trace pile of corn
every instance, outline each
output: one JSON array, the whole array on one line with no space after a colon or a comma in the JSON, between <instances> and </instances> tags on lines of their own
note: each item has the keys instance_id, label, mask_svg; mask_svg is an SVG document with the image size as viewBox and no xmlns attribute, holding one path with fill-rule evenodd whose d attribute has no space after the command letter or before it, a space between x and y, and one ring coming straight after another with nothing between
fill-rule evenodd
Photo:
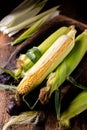
<instances>
[{"instance_id":1,"label":"pile of corn","mask_svg":"<svg viewBox=\"0 0 87 130\"><path fill-rule=\"evenodd\" d=\"M61 27L47 38L46 40L42 42L39 46L35 47L35 46L27 51L26 54L21 55L18 60L21 61L18 69L16 70L21 70L21 72L23 75L22 79L18 85L15 90L17 95L18 94L22 96L22 97L27 94L28 94L36 88L46 79L46 86L42 88L41 87L40 93L38 96L38 100L43 104L47 103L49 100L53 92L59 92L59 89L64 82L76 68L77 67L84 56L87 50L87 30L85 30L80 34L78 36L76 35L77 31L74 26L67 27L65 26L63 27ZM69 126L69 122L71 118L75 116L84 111L87 107L87 103L86 99L87 95L87 93L84 89L84 91L73 100L70 105L65 112L60 115L60 117L59 119L59 115L57 115L60 127L61 126ZM7 127L14 124L18 121L22 122L23 123L21 119L21 114L18 119L17 117L13 120L15 120L15 123L12 119L12 123L11 120L7 125ZM57 114L59 114L60 105L56 105L56 110ZM32 118L27 116L26 117L22 115L23 118L30 119ZM24 69L24 66L27 65L28 64L30 65L26 68L28 69ZM34 113L32 117L35 115L37 118L38 116L38 114ZM3 130L6 130L6 126L4 126ZM24 124L28 124L26 123L24 122ZM56 96L58 96L57 93ZM28 114L27 111L26 114ZM31 119L30 121L31 124Z\"/></svg>"}]
</instances>

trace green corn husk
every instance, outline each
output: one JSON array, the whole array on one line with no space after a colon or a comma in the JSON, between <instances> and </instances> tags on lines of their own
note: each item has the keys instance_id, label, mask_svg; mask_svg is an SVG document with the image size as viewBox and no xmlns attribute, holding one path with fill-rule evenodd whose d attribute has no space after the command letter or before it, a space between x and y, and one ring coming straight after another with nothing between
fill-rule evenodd
<instances>
[{"instance_id":1,"label":"green corn husk","mask_svg":"<svg viewBox=\"0 0 87 130\"><path fill-rule=\"evenodd\" d=\"M4 84L0 84L0 88L2 89L9 90L16 90L16 86Z\"/></svg>"},{"instance_id":2,"label":"green corn husk","mask_svg":"<svg viewBox=\"0 0 87 130\"><path fill-rule=\"evenodd\" d=\"M11 43L11 45L15 45L21 42L30 37L43 25L46 21L51 19L51 18L55 13L56 12L51 12L53 13L50 13L42 18L36 22L34 23L36 24L34 24L22 34L14 41Z\"/></svg>"},{"instance_id":3,"label":"green corn husk","mask_svg":"<svg viewBox=\"0 0 87 130\"><path fill-rule=\"evenodd\" d=\"M75 86L81 89L86 91L87 89L87 87L81 84L80 84L77 82L76 81L73 77L69 76L68 75L67 80Z\"/></svg>"},{"instance_id":4,"label":"green corn husk","mask_svg":"<svg viewBox=\"0 0 87 130\"><path fill-rule=\"evenodd\" d=\"M3 33L7 34L20 31L21 30L30 25L34 22L35 22L40 19L44 16L52 12L57 10L58 6L54 7L37 15L33 17L30 18L29 16L26 20L22 20L24 21L19 24L15 26L13 26L4 30Z\"/></svg>"},{"instance_id":5,"label":"green corn husk","mask_svg":"<svg viewBox=\"0 0 87 130\"><path fill-rule=\"evenodd\" d=\"M24 6L19 8L18 10L14 11L10 14L3 18L0 23L1 28L0 29L2 31L10 36L11 36L19 31L21 30L19 29L22 29L26 27L25 23L26 23L27 20L32 18L38 14L45 5L47 1L48 0L46 0L39 2L39 0L35 1L37 2L31 1L33 2L29 1L26 1L24 5L26 6ZM20 27L22 28L19 28L20 24L21 24L24 23L23 25L25 25ZM33 21L32 22L33 24Z\"/></svg>"},{"instance_id":6,"label":"green corn husk","mask_svg":"<svg viewBox=\"0 0 87 130\"><path fill-rule=\"evenodd\" d=\"M32 111L28 111L30 112L24 112L21 114L17 116L12 116L10 120L3 126L2 130L7 130L14 125L18 126L17 125L19 126L22 125L29 125L30 124L35 125L39 123L37 122L43 121L45 117L44 113L42 112Z\"/></svg>"},{"instance_id":7,"label":"green corn husk","mask_svg":"<svg viewBox=\"0 0 87 130\"><path fill-rule=\"evenodd\" d=\"M3 18L0 22L0 26L2 27L1 30L2 31L5 29L3 28L8 28L16 25L23 21L23 19L30 16L30 17L32 16L36 16L34 14L33 12L33 15L29 16L31 15L30 14L28 15L29 12L32 12L30 11L34 9L32 8L36 8L35 7L39 1L36 1L36 4L33 0L32 2L30 1L26 1L28 0L25 1L15 8L12 12ZM18 9L15 9L17 8L18 6Z\"/></svg>"},{"instance_id":8,"label":"green corn husk","mask_svg":"<svg viewBox=\"0 0 87 130\"><path fill-rule=\"evenodd\" d=\"M16 11L19 12L21 8L22 10L26 8L26 6L29 6L30 4L30 6L34 4L35 1L33 0L28 1L30 0L25 0L21 3L11 11L11 13L15 13ZM36 0L36 4L37 3L41 0Z\"/></svg>"},{"instance_id":9,"label":"green corn husk","mask_svg":"<svg viewBox=\"0 0 87 130\"><path fill-rule=\"evenodd\" d=\"M61 35L66 34L74 27L72 26L68 27L62 26L64 27L61 27L56 31L52 34L38 46L38 50L41 52L42 56L50 46L58 39ZM15 73L16 77L20 77L22 75L23 77L23 73L24 73L34 65L34 63L25 55L27 54L23 54L21 55L20 55L18 59L18 64L17 62L18 66L18 69L15 70ZM22 63L20 66L20 61Z\"/></svg>"},{"instance_id":10,"label":"green corn husk","mask_svg":"<svg viewBox=\"0 0 87 130\"><path fill-rule=\"evenodd\" d=\"M40 92L39 98L42 103L46 102L46 99L48 102L48 100L51 96L53 92L57 90L66 79L67 77L68 76L73 72L78 65L85 54L87 49L87 30L86 30L83 32L78 36L77 37L75 41L75 45L73 49L70 53L57 68L55 72L53 72L49 75L46 87L42 88Z\"/></svg>"},{"instance_id":11,"label":"green corn husk","mask_svg":"<svg viewBox=\"0 0 87 130\"><path fill-rule=\"evenodd\" d=\"M72 100L74 101L71 101L70 105L68 107L61 115L60 121L59 124L60 127L64 126L65 127L70 127L70 120L81 113L87 109L87 91L84 91L82 92L75 97L76 98Z\"/></svg>"},{"instance_id":12,"label":"green corn husk","mask_svg":"<svg viewBox=\"0 0 87 130\"><path fill-rule=\"evenodd\" d=\"M28 7L29 5L29 10L33 9L31 7L30 9L31 3L33 4L31 5L35 5L34 0L33 3L31 2L31 0L30 1L26 0L25 0L20 4L16 7L16 8L11 11L11 13L4 17L0 22L0 27L5 27L3 28L10 26L9 27L14 23L16 24L15 21L16 18L18 18L18 15L20 17L19 13L20 14L22 15L21 12L22 12L23 14ZM3 29L4 28L1 29L2 31ZM26 6L27 6L27 7L26 8ZM15 16L16 14L16 17ZM21 11L20 11L20 10L21 10Z\"/></svg>"}]
</instances>

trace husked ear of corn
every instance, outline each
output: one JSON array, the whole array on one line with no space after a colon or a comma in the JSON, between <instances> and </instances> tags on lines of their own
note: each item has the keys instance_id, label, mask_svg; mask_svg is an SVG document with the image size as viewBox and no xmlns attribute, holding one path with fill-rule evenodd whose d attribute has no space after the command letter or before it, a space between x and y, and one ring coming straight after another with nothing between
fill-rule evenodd
<instances>
[{"instance_id":1,"label":"husked ear of corn","mask_svg":"<svg viewBox=\"0 0 87 130\"><path fill-rule=\"evenodd\" d=\"M28 93L38 86L48 75L48 74L56 68L63 60L69 53L72 49L74 46L74 42L76 31L77 30L73 29L74 30L65 35L60 36L54 43L43 55L29 71L27 71L24 77L17 87L17 92L22 95Z\"/></svg>"}]
</instances>

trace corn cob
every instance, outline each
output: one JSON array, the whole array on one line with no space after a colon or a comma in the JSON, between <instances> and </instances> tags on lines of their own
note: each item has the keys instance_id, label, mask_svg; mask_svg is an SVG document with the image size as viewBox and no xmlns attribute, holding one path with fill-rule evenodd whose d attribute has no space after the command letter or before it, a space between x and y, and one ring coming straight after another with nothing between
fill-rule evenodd
<instances>
[{"instance_id":1,"label":"corn cob","mask_svg":"<svg viewBox=\"0 0 87 130\"><path fill-rule=\"evenodd\" d=\"M47 77L49 73L55 69L64 59L69 53L72 49L74 46L74 41L76 32L75 28L72 35L72 33L68 33L70 34L59 36L61 37L57 39L54 43L45 53L36 63L29 71L27 71L24 77L17 87L17 92L22 95L27 93L31 91L35 88Z\"/></svg>"},{"instance_id":2,"label":"corn cob","mask_svg":"<svg viewBox=\"0 0 87 130\"><path fill-rule=\"evenodd\" d=\"M70 119L71 119L76 116L78 115L87 109L87 91L84 91L82 92L75 97L75 99L73 99L73 100L68 107L62 114L60 120L60 126L62 126L69 127L70 125Z\"/></svg>"},{"instance_id":3,"label":"corn cob","mask_svg":"<svg viewBox=\"0 0 87 130\"><path fill-rule=\"evenodd\" d=\"M37 47L41 54L43 55L50 46L58 39L61 35L66 34L74 27L72 26L68 27L62 26L64 27L61 27L56 31L52 34L45 40ZM25 72L33 66L34 64L29 58L29 56L28 58L26 54L21 54L17 60L17 68L19 68L14 71L15 72L15 76L18 77L20 77L21 74L23 76L24 71ZM36 54L31 53L34 55ZM39 57L40 59L40 56Z\"/></svg>"},{"instance_id":4,"label":"corn cob","mask_svg":"<svg viewBox=\"0 0 87 130\"><path fill-rule=\"evenodd\" d=\"M39 98L42 103L46 103L49 99L54 91L58 89L62 83L66 80L67 76L69 76L75 69L78 65L85 54L87 49L87 32L86 30L83 32L78 36L77 37L75 41L75 45L71 52L70 53L57 68L56 71L51 73L48 78L46 87L42 88L39 95Z\"/></svg>"}]
</instances>

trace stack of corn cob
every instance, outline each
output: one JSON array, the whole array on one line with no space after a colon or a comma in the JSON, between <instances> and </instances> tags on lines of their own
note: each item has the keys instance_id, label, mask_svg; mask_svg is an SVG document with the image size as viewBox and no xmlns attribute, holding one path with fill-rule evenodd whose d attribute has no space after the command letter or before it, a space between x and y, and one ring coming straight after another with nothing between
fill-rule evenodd
<instances>
[{"instance_id":1,"label":"stack of corn cob","mask_svg":"<svg viewBox=\"0 0 87 130\"><path fill-rule=\"evenodd\" d=\"M23 65L27 63L30 64L29 68L27 68L23 76L25 76L23 78L15 89L16 93L22 96L28 94L36 88L46 79L46 87L42 88L38 97L38 101L39 99L43 105L44 104L48 102L53 92L58 91L59 91L59 88L62 84L72 72L73 72L80 62L85 54L87 50L87 31L85 30L80 34L77 37L76 34L77 31L74 26L69 26L71 27L63 27L59 29L50 36L40 45L31 49L24 55L20 59L22 63L21 68L23 68ZM82 92L82 94L77 97L71 104L67 111L63 113L60 117L60 121L59 122L60 126L65 125L66 127L69 123L69 120L73 117L85 110L87 107L86 96L87 98L87 92ZM7 126L13 125L16 122L20 120L21 123L22 121L20 117L15 121L15 122L11 124L11 120L10 122ZM77 107L76 105L77 101L79 101L79 105ZM30 118L25 116L22 118ZM7 128L5 127L2 129L4 130ZM81 97L83 99L80 101ZM80 107L81 105L81 109L79 109ZM85 102L82 104L80 103Z\"/></svg>"}]
</instances>

